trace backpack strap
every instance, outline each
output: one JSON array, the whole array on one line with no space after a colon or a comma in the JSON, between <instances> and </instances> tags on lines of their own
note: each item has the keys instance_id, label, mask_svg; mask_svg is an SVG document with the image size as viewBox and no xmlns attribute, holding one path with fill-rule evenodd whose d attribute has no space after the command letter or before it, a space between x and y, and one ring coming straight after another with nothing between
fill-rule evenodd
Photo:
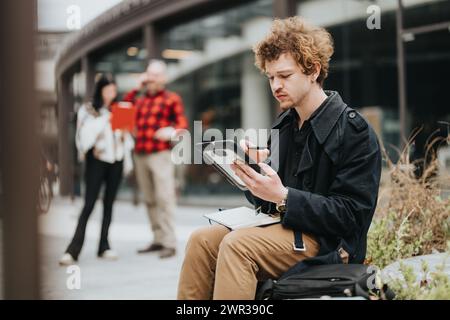
<instances>
[{"instance_id":1,"label":"backpack strap","mask_svg":"<svg viewBox=\"0 0 450 320\"><path fill-rule=\"evenodd\" d=\"M376 290L377 294L379 294L383 300L393 300L395 297L395 293L385 284L382 289L378 290ZM359 282L358 281L355 285L354 297L355 296L359 296L363 297L368 300L370 300L370 296L368 291L363 288Z\"/></svg>"},{"instance_id":2,"label":"backpack strap","mask_svg":"<svg viewBox=\"0 0 450 320\"><path fill-rule=\"evenodd\" d=\"M294 233L294 250L297 251L305 251L306 249L303 242L302 236L302 232L298 230L295 230Z\"/></svg>"},{"instance_id":3,"label":"backpack strap","mask_svg":"<svg viewBox=\"0 0 450 320\"><path fill-rule=\"evenodd\" d=\"M368 291L363 289L358 281L355 285L354 296L359 296L363 297L368 300L370 299Z\"/></svg>"},{"instance_id":4,"label":"backpack strap","mask_svg":"<svg viewBox=\"0 0 450 320\"><path fill-rule=\"evenodd\" d=\"M396 295L388 286L387 284L384 284L382 290L383 291L385 300L394 300L394 299Z\"/></svg>"}]
</instances>

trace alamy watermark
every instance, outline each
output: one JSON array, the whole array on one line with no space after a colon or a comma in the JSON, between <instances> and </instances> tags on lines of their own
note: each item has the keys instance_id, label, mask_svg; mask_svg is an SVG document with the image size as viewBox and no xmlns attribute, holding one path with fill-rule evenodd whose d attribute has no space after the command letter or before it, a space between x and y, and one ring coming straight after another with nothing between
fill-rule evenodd
<instances>
[{"instance_id":1,"label":"alamy watermark","mask_svg":"<svg viewBox=\"0 0 450 320\"><path fill-rule=\"evenodd\" d=\"M67 19L66 17L66 25L67 29L72 30L77 30L81 29L81 10L80 6L76 5L71 5L66 8Z\"/></svg>"},{"instance_id":2,"label":"alamy watermark","mask_svg":"<svg viewBox=\"0 0 450 320\"><path fill-rule=\"evenodd\" d=\"M81 268L77 265L71 265L67 267L66 272L69 275L66 280L66 286L68 290L80 290L81 288Z\"/></svg>"},{"instance_id":3,"label":"alamy watermark","mask_svg":"<svg viewBox=\"0 0 450 320\"><path fill-rule=\"evenodd\" d=\"M223 132L216 128L209 128L203 132L202 121L194 121L193 136L189 130L181 130L178 135L171 140L174 145L171 154L172 162L177 165L184 164L211 164L208 160L203 157L203 151L209 151L213 152L217 149L223 150L227 148L226 143L219 143L222 141L234 141L238 142L243 139L248 140L252 144L261 148L266 148L270 138L271 146L275 146L279 144L279 129L227 129ZM279 164L278 153L270 154L270 162L271 166L274 170L278 170ZM217 160L223 162L220 164L231 164L234 159L224 156ZM215 145L211 144L202 147L202 143L215 141Z\"/></svg>"},{"instance_id":4,"label":"alamy watermark","mask_svg":"<svg viewBox=\"0 0 450 320\"><path fill-rule=\"evenodd\" d=\"M380 30L381 28L381 8L377 5L370 5L369 7L368 5L366 12L369 16L366 21L366 25L369 30L375 30L373 29Z\"/></svg>"}]
</instances>

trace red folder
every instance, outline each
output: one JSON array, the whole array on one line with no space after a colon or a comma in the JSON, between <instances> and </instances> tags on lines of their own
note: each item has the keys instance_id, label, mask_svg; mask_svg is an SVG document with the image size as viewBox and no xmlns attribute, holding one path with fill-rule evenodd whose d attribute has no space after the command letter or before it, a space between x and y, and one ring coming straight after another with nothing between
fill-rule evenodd
<instances>
[{"instance_id":1,"label":"red folder","mask_svg":"<svg viewBox=\"0 0 450 320\"><path fill-rule=\"evenodd\" d=\"M113 104L111 108L111 122L112 130L115 130L119 129L124 130L133 131L135 127L136 109L132 103L128 102L118 102L120 103Z\"/></svg>"}]
</instances>

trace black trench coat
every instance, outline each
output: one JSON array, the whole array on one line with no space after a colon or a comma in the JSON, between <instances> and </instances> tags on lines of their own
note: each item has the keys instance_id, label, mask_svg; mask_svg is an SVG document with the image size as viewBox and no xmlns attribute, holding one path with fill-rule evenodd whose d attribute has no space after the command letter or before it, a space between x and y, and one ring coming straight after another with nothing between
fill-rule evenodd
<instances>
[{"instance_id":1,"label":"black trench coat","mask_svg":"<svg viewBox=\"0 0 450 320\"><path fill-rule=\"evenodd\" d=\"M320 245L320 250L317 256L303 261L292 267L284 276L297 272L309 265L343 263L338 250L342 248L349 254L349 263L362 263L365 259L368 228L371 223L377 202L382 160L379 143L375 132L362 116L344 103L337 92L325 91L329 98L327 104L311 121L313 131L307 139L297 171L297 188L289 188L286 213L282 216L282 226L294 230L295 238L301 237L302 232L311 234L318 238ZM294 110L290 109L282 113L274 123L268 145L271 153L267 162L282 176L287 152L290 118ZM268 213L276 212L275 204L259 199L247 191L246 196L255 207L262 206L262 211Z\"/></svg>"}]
</instances>

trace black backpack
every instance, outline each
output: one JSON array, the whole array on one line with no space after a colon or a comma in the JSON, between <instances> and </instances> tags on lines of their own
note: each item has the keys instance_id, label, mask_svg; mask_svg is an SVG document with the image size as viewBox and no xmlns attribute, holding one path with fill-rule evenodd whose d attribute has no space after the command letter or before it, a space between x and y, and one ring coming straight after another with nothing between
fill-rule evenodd
<instances>
[{"instance_id":1,"label":"black backpack","mask_svg":"<svg viewBox=\"0 0 450 320\"><path fill-rule=\"evenodd\" d=\"M374 279L376 270L375 268L360 264L332 264L330 265L321 265L311 266L295 274L292 274L279 280L268 280L263 283L257 291L256 299L260 300L267 299L279 300L286 299L319 298L323 296L338 297L362 297L369 300L370 288L375 283ZM386 299L393 299L394 295L386 286L383 290ZM376 289L371 290L378 293Z\"/></svg>"}]
</instances>

